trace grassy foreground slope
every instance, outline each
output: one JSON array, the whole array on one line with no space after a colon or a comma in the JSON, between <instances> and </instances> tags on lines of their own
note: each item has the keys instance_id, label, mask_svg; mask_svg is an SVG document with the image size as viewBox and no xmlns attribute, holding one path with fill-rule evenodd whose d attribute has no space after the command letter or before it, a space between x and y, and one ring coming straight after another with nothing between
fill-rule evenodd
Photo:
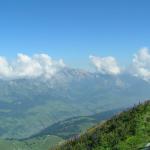
<instances>
[{"instance_id":1,"label":"grassy foreground slope","mask_svg":"<svg viewBox=\"0 0 150 150\"><path fill-rule=\"evenodd\" d=\"M121 114L115 116L111 119L102 124L100 124L94 127L89 129L86 133L80 136L77 136L73 138L61 145L54 149L59 150L136 150L140 149L150 142L150 101L148 101L143 104L139 104L138 106L133 107L133 108L121 113Z\"/></svg>"}]
</instances>

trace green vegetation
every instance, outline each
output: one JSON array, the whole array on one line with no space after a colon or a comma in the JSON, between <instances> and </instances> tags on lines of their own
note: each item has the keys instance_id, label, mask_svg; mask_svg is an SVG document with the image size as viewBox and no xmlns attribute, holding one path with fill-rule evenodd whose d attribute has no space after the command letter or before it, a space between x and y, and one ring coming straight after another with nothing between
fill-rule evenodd
<instances>
[{"instance_id":1,"label":"green vegetation","mask_svg":"<svg viewBox=\"0 0 150 150\"><path fill-rule=\"evenodd\" d=\"M150 101L148 101L143 104L139 104L139 105L132 108L117 115L116 115L107 121L103 121L109 118L121 110L113 110L90 116L75 117L57 123L47 128L41 132L28 139L22 140L0 140L0 149L7 150L46 150L50 149L61 150L137 150L142 148L150 142ZM93 127L90 127L97 123L97 122L101 122ZM68 141L64 141L64 139L69 139ZM88 128L89 128L85 133L84 131ZM74 136L71 138L69 137ZM81 133L81 135L78 134Z\"/></svg>"},{"instance_id":2,"label":"green vegetation","mask_svg":"<svg viewBox=\"0 0 150 150\"><path fill-rule=\"evenodd\" d=\"M113 115L122 110L120 109L114 109L116 110L111 110L106 112L102 112L91 116L82 116L70 118L66 120L58 122L50 126L37 134L34 135L29 138L22 140L0 140L0 149L7 150L47 150L50 148L48 147L53 147L58 144L63 142L65 138L66 139L85 131L86 129L103 120L105 120L109 118Z\"/></svg>"},{"instance_id":3,"label":"green vegetation","mask_svg":"<svg viewBox=\"0 0 150 150\"><path fill-rule=\"evenodd\" d=\"M121 113L121 114L115 116L111 119L102 124L100 124L94 127L89 129L86 133L79 136L76 136L67 141L54 149L59 150L136 150L140 149L146 145L148 143L150 143L150 101L148 101L143 104L139 104L138 106L133 107L133 108Z\"/></svg>"},{"instance_id":4,"label":"green vegetation","mask_svg":"<svg viewBox=\"0 0 150 150\"><path fill-rule=\"evenodd\" d=\"M0 149L7 150L47 150L51 147L53 147L58 144L63 142L65 138L66 139L85 131L88 128L100 121L105 120L109 118L113 115L122 110L120 109L114 109L116 110L111 110L106 112L102 112L91 116L82 116L70 118L66 120L56 123L45 129L37 134L34 135L29 138L22 140L0 140Z\"/></svg>"},{"instance_id":5,"label":"green vegetation","mask_svg":"<svg viewBox=\"0 0 150 150\"><path fill-rule=\"evenodd\" d=\"M58 122L50 126L39 132L39 133L32 136L28 139L31 139L35 137L40 137L44 135L55 135L60 137L64 139L67 139L73 136L77 135L86 131L86 130L94 125L99 122L106 120L110 118L117 113L123 110L121 109L113 109L115 110L111 110L104 112L99 113L89 116L80 116L67 119L63 121Z\"/></svg>"},{"instance_id":6,"label":"green vegetation","mask_svg":"<svg viewBox=\"0 0 150 150\"><path fill-rule=\"evenodd\" d=\"M2 140L1 138L0 143L0 149L3 150L48 150L50 146L51 147L52 147L56 144L58 144L58 143L63 141L63 139L59 137L55 136L51 136L53 135L49 136L45 136L37 138L35 138L28 140L23 141L11 140Z\"/></svg>"}]
</instances>

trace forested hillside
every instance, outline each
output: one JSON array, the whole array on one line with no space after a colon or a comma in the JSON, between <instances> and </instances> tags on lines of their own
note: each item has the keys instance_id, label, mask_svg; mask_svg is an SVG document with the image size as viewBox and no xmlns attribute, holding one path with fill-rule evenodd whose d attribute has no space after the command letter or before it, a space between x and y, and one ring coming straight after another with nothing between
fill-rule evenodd
<instances>
[{"instance_id":1,"label":"forested hillside","mask_svg":"<svg viewBox=\"0 0 150 150\"><path fill-rule=\"evenodd\" d=\"M102 124L100 124L94 127L89 129L85 134L78 136L74 137L68 141L61 145L55 148L57 150L133 150L144 149L144 147L148 146L150 142L150 101L148 101L143 104L139 104L138 106L134 106L133 108L123 112L118 115L115 116L111 119Z\"/></svg>"},{"instance_id":2,"label":"forested hillside","mask_svg":"<svg viewBox=\"0 0 150 150\"><path fill-rule=\"evenodd\" d=\"M94 125L99 122L106 120L122 110L123 109L114 109L116 110L112 110L104 112L103 112L89 116L81 116L70 118L66 120L58 122L49 127L44 129L44 130L39 132L39 133L27 138L18 140L12 139L0 139L0 150L2 149L5 150L47 150L51 147L53 147L59 143L61 143L65 140L70 138L71 137L79 134L86 131L86 129Z\"/></svg>"}]
</instances>

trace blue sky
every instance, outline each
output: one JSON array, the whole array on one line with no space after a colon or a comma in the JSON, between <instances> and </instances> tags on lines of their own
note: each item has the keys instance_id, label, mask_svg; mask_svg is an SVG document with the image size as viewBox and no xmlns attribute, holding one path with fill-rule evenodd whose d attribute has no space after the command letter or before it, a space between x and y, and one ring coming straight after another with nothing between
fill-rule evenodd
<instances>
[{"instance_id":1,"label":"blue sky","mask_svg":"<svg viewBox=\"0 0 150 150\"><path fill-rule=\"evenodd\" d=\"M150 23L150 0L76 0L12 0L0 0L0 55L5 56L11 59L16 56L17 53L24 53L30 55L37 53L46 53L55 58L63 58L66 64L76 67L87 67L89 62L88 58L90 54L98 56L105 56L112 55L123 64L128 63L131 59L133 54L137 52L142 47L150 47L150 29L149 31Z\"/></svg>"}]
</instances>

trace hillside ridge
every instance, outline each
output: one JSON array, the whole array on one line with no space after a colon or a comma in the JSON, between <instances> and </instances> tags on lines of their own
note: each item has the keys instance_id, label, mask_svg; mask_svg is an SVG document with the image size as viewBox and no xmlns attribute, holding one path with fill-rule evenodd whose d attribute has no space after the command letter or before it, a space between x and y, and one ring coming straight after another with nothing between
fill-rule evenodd
<instances>
[{"instance_id":1,"label":"hillside ridge","mask_svg":"<svg viewBox=\"0 0 150 150\"><path fill-rule=\"evenodd\" d=\"M132 108L125 111L117 115L116 115L102 124L97 125L94 127L89 129L86 133L79 136L76 136L55 148L55 150L107 150L105 149L112 150L136 150L141 149L147 145L150 141L150 100L146 101L146 102L136 105Z\"/></svg>"}]
</instances>

